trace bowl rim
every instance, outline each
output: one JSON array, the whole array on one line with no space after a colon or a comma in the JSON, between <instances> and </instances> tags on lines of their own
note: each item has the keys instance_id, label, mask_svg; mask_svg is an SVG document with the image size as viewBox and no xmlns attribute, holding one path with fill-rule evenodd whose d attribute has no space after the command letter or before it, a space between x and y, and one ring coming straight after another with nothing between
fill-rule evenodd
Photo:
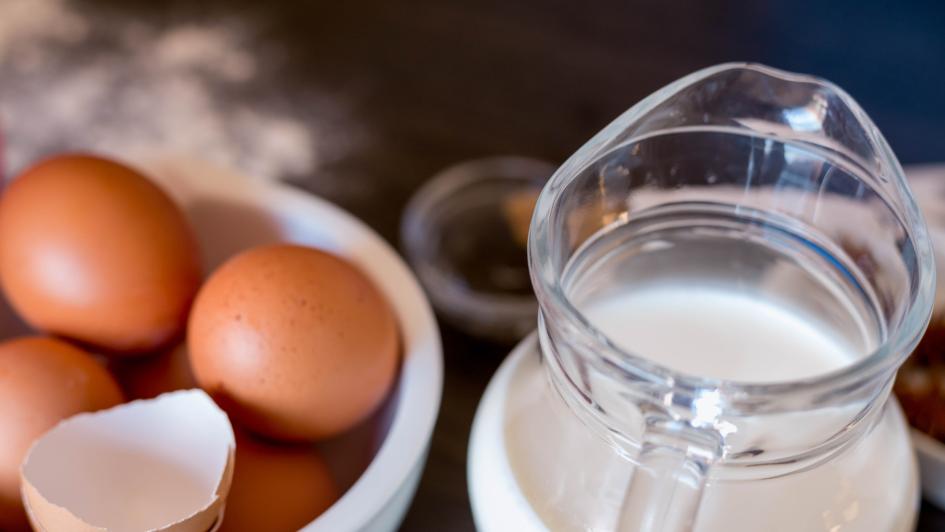
<instances>
[{"instance_id":1,"label":"bowl rim","mask_svg":"<svg viewBox=\"0 0 945 532\"><path fill-rule=\"evenodd\" d=\"M365 223L340 207L313 194L280 182L253 179L234 171L200 161L162 157L152 158L142 165L173 196L211 194L214 199L261 206L283 220L319 226L317 230L340 243L340 248L326 248L354 262L370 276L387 297L399 321L402 345L401 363L395 407L387 433L366 469L332 506L302 529L307 532L359 530L370 524L397 495L426 457L439 411L443 385L443 357L440 333L431 305L418 280L403 259L387 241ZM207 179L185 181L175 168L185 164L189 174L195 169ZM287 241L295 240L290 230Z\"/></svg>"}]
</instances>

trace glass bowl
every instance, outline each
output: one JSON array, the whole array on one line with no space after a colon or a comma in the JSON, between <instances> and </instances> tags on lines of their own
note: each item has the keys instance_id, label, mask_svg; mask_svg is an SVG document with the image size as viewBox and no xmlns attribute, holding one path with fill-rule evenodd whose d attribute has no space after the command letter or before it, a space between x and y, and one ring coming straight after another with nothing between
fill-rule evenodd
<instances>
[{"instance_id":1,"label":"glass bowl","mask_svg":"<svg viewBox=\"0 0 945 532\"><path fill-rule=\"evenodd\" d=\"M526 247L528 229L535 201L545 182L555 170L555 166L545 161L515 156L504 156L470 160L450 167L433 176L412 198L405 212L401 227L402 243L408 259L441 316L456 327L472 335L499 341L513 341L521 338L536 326L537 306L532 290L527 264Z\"/></svg>"}]
</instances>

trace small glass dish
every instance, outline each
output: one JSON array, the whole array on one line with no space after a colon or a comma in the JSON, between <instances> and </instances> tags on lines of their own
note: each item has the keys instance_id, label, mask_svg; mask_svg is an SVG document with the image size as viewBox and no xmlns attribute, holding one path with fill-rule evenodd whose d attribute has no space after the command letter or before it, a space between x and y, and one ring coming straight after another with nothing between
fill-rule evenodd
<instances>
[{"instance_id":1,"label":"small glass dish","mask_svg":"<svg viewBox=\"0 0 945 532\"><path fill-rule=\"evenodd\" d=\"M401 239L408 259L440 315L455 326L470 334L498 341L517 341L536 326L537 307L528 272L526 250L527 234L534 204L543 185L555 170L555 166L545 161L515 156L503 156L472 160L449 167L435 175L415 193L408 204L401 226Z\"/></svg>"}]
</instances>

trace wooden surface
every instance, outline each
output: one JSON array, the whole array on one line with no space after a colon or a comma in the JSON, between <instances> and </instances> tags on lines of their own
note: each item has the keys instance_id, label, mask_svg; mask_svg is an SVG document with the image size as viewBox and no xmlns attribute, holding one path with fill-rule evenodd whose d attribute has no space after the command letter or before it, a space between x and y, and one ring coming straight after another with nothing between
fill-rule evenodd
<instances>
[{"instance_id":1,"label":"wooden surface","mask_svg":"<svg viewBox=\"0 0 945 532\"><path fill-rule=\"evenodd\" d=\"M441 0L282 3L242 0L218 2L87 0L82 6L123 17L169 25L234 17L250 27L261 50L271 45L285 51L280 64L262 84L278 87L295 106L312 90L342 98L349 118L365 135L357 150L340 155L311 175L287 175L295 184L343 205L396 244L401 209L413 191L434 172L451 163L479 156L510 153L541 157L558 163L623 110L657 88L694 69L729 60L753 60L828 77L848 89L875 118L904 162L945 159L945 135L940 134L945 115L945 42L943 9L938 2L924 7L891 11L872 1L813 2L704 2L529 0ZM465 457L470 424L481 392L509 346L489 345L443 327L446 373L443 402L425 474L403 529L410 531L473 531L466 490ZM919 531L945 530L945 514L924 505Z\"/></svg>"}]
</instances>

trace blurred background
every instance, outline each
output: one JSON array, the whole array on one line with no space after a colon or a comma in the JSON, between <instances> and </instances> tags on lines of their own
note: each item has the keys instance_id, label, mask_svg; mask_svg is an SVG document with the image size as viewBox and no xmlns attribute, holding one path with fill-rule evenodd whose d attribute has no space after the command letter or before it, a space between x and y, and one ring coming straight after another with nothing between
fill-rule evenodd
<instances>
[{"instance_id":1,"label":"blurred background","mask_svg":"<svg viewBox=\"0 0 945 532\"><path fill-rule=\"evenodd\" d=\"M865 0L701 1L446 0L329 2L138 0L0 0L0 121L4 135L3 176L10 176L41 155L64 149L91 149L123 157L169 151L237 168L255 178L284 180L334 201L363 219L394 244L403 206L417 187L441 168L464 159L499 154L521 154L560 163L594 133L642 97L690 71L725 61L754 61L827 78L849 91L874 119L903 163L945 161L945 3ZM478 396L509 346L476 341L444 326L447 371L445 397L427 471L404 530L472 530L464 482L466 439ZM923 530L945 530L945 520L928 507L923 514Z\"/></svg>"}]
</instances>

